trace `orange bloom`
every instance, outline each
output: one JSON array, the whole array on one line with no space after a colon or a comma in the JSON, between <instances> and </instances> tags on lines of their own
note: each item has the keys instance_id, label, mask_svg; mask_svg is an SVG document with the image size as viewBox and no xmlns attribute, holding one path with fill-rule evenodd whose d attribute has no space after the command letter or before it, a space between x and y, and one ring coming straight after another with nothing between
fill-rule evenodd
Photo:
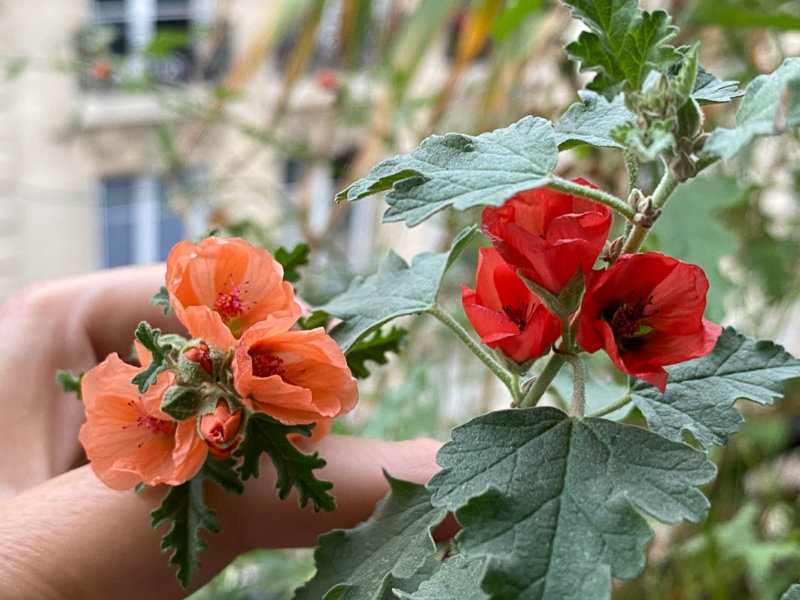
<instances>
[{"instance_id":1,"label":"orange bloom","mask_svg":"<svg viewBox=\"0 0 800 600\"><path fill-rule=\"evenodd\" d=\"M167 261L166 286L176 315L194 337L200 338L222 349L233 347L245 329L273 314L299 316L300 310L295 301L291 284L282 280L283 268L266 250L255 248L239 238L223 238L210 237L196 244L186 241L179 242L169 254Z\"/></svg>"},{"instance_id":2,"label":"orange bloom","mask_svg":"<svg viewBox=\"0 0 800 600\"><path fill-rule=\"evenodd\" d=\"M269 319L246 331L243 335L237 348L232 365L235 388L253 410L263 412L285 424L300 424L317 423L313 438L317 439L328 431L333 418L349 412L357 402L357 384L350 372L343 354L336 343L322 328L306 331L290 331L296 317Z\"/></svg>"},{"instance_id":3,"label":"orange bloom","mask_svg":"<svg viewBox=\"0 0 800 600\"><path fill-rule=\"evenodd\" d=\"M200 431L211 451L217 458L228 458L241 439L240 431L242 420L242 409L231 413L228 403L223 399L219 399L213 412L202 416L200 422Z\"/></svg>"},{"instance_id":4,"label":"orange bloom","mask_svg":"<svg viewBox=\"0 0 800 600\"><path fill-rule=\"evenodd\" d=\"M192 478L199 470L206 459L208 448L197 434L195 418L177 422L159 410L164 391L175 381L171 373L160 374L157 382L142 395L130 380L140 370L125 363L115 354L111 354L105 361L88 371L83 377L81 386L87 421L80 429L79 437L96 476L108 486L115 489L128 489L142 482L148 485L163 483L178 485Z\"/></svg>"}]
</instances>

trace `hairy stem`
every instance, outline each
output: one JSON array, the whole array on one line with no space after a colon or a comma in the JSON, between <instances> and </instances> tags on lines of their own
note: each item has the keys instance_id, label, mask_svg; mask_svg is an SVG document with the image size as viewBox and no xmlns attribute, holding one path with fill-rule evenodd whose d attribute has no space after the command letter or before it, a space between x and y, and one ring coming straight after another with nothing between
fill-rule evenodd
<instances>
[{"instance_id":1,"label":"hairy stem","mask_svg":"<svg viewBox=\"0 0 800 600\"><path fill-rule=\"evenodd\" d=\"M628 392L618 399L611 403L599 409L588 414L587 416L592 418L605 416L625 406L632 401L632 398Z\"/></svg>"},{"instance_id":2,"label":"hairy stem","mask_svg":"<svg viewBox=\"0 0 800 600\"><path fill-rule=\"evenodd\" d=\"M518 378L499 363L478 343L469 334L452 316L442 310L439 306L435 305L429 308L425 311L432 315L454 332L461 341L501 380L508 389L511 394L515 404L519 403L520 397Z\"/></svg>"},{"instance_id":3,"label":"hairy stem","mask_svg":"<svg viewBox=\"0 0 800 600\"><path fill-rule=\"evenodd\" d=\"M553 353L540 374L539 374L534 383L528 390L518 404L522 408L535 406L539 401L565 362L564 355L559 353Z\"/></svg>"},{"instance_id":4,"label":"hairy stem","mask_svg":"<svg viewBox=\"0 0 800 600\"><path fill-rule=\"evenodd\" d=\"M574 195L584 197L605 205L615 210L631 221L635 215L635 210L625 201L613 195L598 189L594 189L553 175L549 184L548 182L548 187L555 190Z\"/></svg>"},{"instance_id":5,"label":"hairy stem","mask_svg":"<svg viewBox=\"0 0 800 600\"><path fill-rule=\"evenodd\" d=\"M664 174L654 192L652 198L654 209L661 209L667 201L679 183L667 168ZM626 239L622 249L621 254L630 254L638 252L652 227L644 227L640 225L635 225Z\"/></svg>"},{"instance_id":6,"label":"hairy stem","mask_svg":"<svg viewBox=\"0 0 800 600\"><path fill-rule=\"evenodd\" d=\"M579 355L568 355L567 359L573 369L573 394L571 403L569 409L570 416L577 418L583 418L585 414L585 398L586 366L584 361Z\"/></svg>"}]
</instances>

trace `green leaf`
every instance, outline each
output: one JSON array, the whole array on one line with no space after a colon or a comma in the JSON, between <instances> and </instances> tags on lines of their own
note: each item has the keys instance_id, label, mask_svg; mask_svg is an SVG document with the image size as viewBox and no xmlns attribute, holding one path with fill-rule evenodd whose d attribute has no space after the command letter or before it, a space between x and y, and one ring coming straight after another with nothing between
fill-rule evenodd
<instances>
[{"instance_id":1,"label":"green leaf","mask_svg":"<svg viewBox=\"0 0 800 600\"><path fill-rule=\"evenodd\" d=\"M462 555L457 555L445 561L437 572L427 581L421 583L418 590L411 594L400 591L395 593L396 597L402 600L488 600L488 596L481 591L480 584L484 567L484 561L480 559L469 560Z\"/></svg>"},{"instance_id":2,"label":"green leaf","mask_svg":"<svg viewBox=\"0 0 800 600\"><path fill-rule=\"evenodd\" d=\"M164 314L170 314L173 310L170 301L168 292L165 286L161 286L160 290L151 298L151 304L162 307Z\"/></svg>"},{"instance_id":3,"label":"green leaf","mask_svg":"<svg viewBox=\"0 0 800 600\"><path fill-rule=\"evenodd\" d=\"M386 353L390 352L399 353L401 345L405 343L408 331L400 327L392 327L390 331L385 334L377 329L373 334L355 343L349 350L346 357L348 365L354 377L361 379L368 377L370 373L365 364L368 359L382 365L387 364L388 360Z\"/></svg>"},{"instance_id":4,"label":"green leaf","mask_svg":"<svg viewBox=\"0 0 800 600\"><path fill-rule=\"evenodd\" d=\"M744 95L744 91L739 89L737 81L723 81L718 78L704 69L702 65L698 65L698 71L693 90L691 96L701 104L726 103L733 99Z\"/></svg>"},{"instance_id":5,"label":"green leaf","mask_svg":"<svg viewBox=\"0 0 800 600\"><path fill-rule=\"evenodd\" d=\"M638 153L644 161L652 161L662 154L672 149L675 145L675 138L673 131L676 125L676 119L672 117L667 119L658 119L651 122L644 131L631 122L624 123L612 132L612 136L621 142L623 146L630 147Z\"/></svg>"},{"instance_id":6,"label":"green leaf","mask_svg":"<svg viewBox=\"0 0 800 600\"><path fill-rule=\"evenodd\" d=\"M800 600L800 585L796 584L792 584L781 597L781 600Z\"/></svg>"},{"instance_id":7,"label":"green leaf","mask_svg":"<svg viewBox=\"0 0 800 600\"><path fill-rule=\"evenodd\" d=\"M274 259L282 265L284 273L284 280L295 283L300 279L300 275L297 270L301 266L308 264L308 256L309 248L307 243L298 243L291 251L287 251L284 247L280 247L274 252Z\"/></svg>"},{"instance_id":8,"label":"green leaf","mask_svg":"<svg viewBox=\"0 0 800 600\"><path fill-rule=\"evenodd\" d=\"M207 478L215 479L208 472L208 462L195 477L180 485L171 487L158 508L151 513L151 525L154 530L165 522L171 522L172 526L162 539L161 546L162 551L172 551L168 564L178 567L177 576L183 587L187 587L200 564L197 555L207 547L206 542L197 533L202 529L215 533L219 532L220 526L214 512L205 505L203 494L203 480Z\"/></svg>"},{"instance_id":9,"label":"green leaf","mask_svg":"<svg viewBox=\"0 0 800 600\"><path fill-rule=\"evenodd\" d=\"M377 273L366 278L355 279L349 289L317 309L344 320L330 332L344 352L348 353L359 338L375 328L397 317L426 311L434 306L443 275L450 264L471 241L482 236L476 227L470 227L459 233L448 252L441 253L425 252L414 257L410 266L400 257L392 251L380 266Z\"/></svg>"},{"instance_id":10,"label":"green leaf","mask_svg":"<svg viewBox=\"0 0 800 600\"><path fill-rule=\"evenodd\" d=\"M315 513L320 510L331 511L335 509L335 499L327 491L334 485L330 482L318 480L313 472L327 464L319 457L317 452L311 455L302 454L287 437L291 433L310 437L313 425L285 425L262 413L253 413L248 419L244 438L238 448L233 452L233 456L244 458L238 469L242 481L259 475L259 460L262 453L266 453L272 461L277 473L276 485L281 499L285 499L293 487L297 489L299 496L299 505L304 508L311 499Z\"/></svg>"},{"instance_id":11,"label":"green leaf","mask_svg":"<svg viewBox=\"0 0 800 600\"><path fill-rule=\"evenodd\" d=\"M81 381L84 374L84 371L79 372L77 376L72 374L70 371L62 370L58 370L56 373L56 382L64 392L71 393L75 393L78 401L82 401L81 386Z\"/></svg>"},{"instance_id":12,"label":"green leaf","mask_svg":"<svg viewBox=\"0 0 800 600\"><path fill-rule=\"evenodd\" d=\"M443 520L447 510L431 506L429 492L421 485L396 479L386 474L391 490L389 496L380 502L372 516L351 530L336 530L320 537L315 556L317 567L317 574L295 593L294 600L380 600L395 578L411 578L427 558L436 551L430 531Z\"/></svg>"},{"instance_id":13,"label":"green leaf","mask_svg":"<svg viewBox=\"0 0 800 600\"><path fill-rule=\"evenodd\" d=\"M457 537L461 552L470 557L487 557L487 568L481 587L493 597L505 600L602 600L610 596L611 576L628 579L639 573L646 561L642 549L653 535L640 510L663 522L699 521L705 517L709 503L696 487L712 479L716 470L703 453L640 428L599 419L572 420L555 408L543 407L492 412L453 430L452 440L439 451L436 461L444 468L428 482L433 504L453 510L464 528Z\"/></svg>"},{"instance_id":14,"label":"green leaf","mask_svg":"<svg viewBox=\"0 0 800 600\"><path fill-rule=\"evenodd\" d=\"M166 356L170 349L169 345L159 345L160 329L153 329L147 322L141 321L136 330L135 335L142 345L150 352L152 359L150 363L145 369L138 373L132 378L131 382L138 386L139 393L144 393L150 385L155 384L157 379L157 375L167 369Z\"/></svg>"},{"instance_id":15,"label":"green leaf","mask_svg":"<svg viewBox=\"0 0 800 600\"><path fill-rule=\"evenodd\" d=\"M737 431L742 418L733 405L736 400L745 399L762 404L771 404L774 398L782 397L784 381L800 376L800 360L795 359L780 346L768 341L755 341L740 334L731 328L725 328L713 351L704 357L666 368L669 373L669 379L664 395L648 384L638 380L633 381L630 390L634 401L644 415L651 430L671 440L680 441L684 430L690 431L703 447L725 444L728 436Z\"/></svg>"},{"instance_id":16,"label":"green leaf","mask_svg":"<svg viewBox=\"0 0 800 600\"><path fill-rule=\"evenodd\" d=\"M637 0L616 0L612 2L597 2L593 0L562 0L569 7L573 17L582 20L591 31L581 33L578 40L567 45L565 49L571 59L580 61L580 71L597 71L596 78L586 87L602 93L610 101L628 82L633 89L640 89L650 70L665 72L681 55L671 46L665 44L677 34L677 28L671 25L669 15L661 10L650 13L641 11Z\"/></svg>"},{"instance_id":17,"label":"green leaf","mask_svg":"<svg viewBox=\"0 0 800 600\"><path fill-rule=\"evenodd\" d=\"M442 136L430 136L412 154L395 156L376 165L366 178L359 180L337 195L337 200L356 200L382 191L391 190L384 198L389 206L384 215L384 221L405 221L408 227L415 226L449 205L460 210L482 205L498 206L518 192L548 185L557 161L558 151L551 122L528 116L513 125L477 136L453 133Z\"/></svg>"},{"instance_id":18,"label":"green leaf","mask_svg":"<svg viewBox=\"0 0 800 600\"><path fill-rule=\"evenodd\" d=\"M593 146L602 147L624 148L624 146L612 136L612 131L628 123L633 123L636 116L625 107L623 94L619 94L609 101L602 96L592 91L580 90L578 94L582 100L571 105L563 115L554 129L556 142L561 150L574 146L578 143L585 143Z\"/></svg>"},{"instance_id":19,"label":"green leaf","mask_svg":"<svg viewBox=\"0 0 800 600\"><path fill-rule=\"evenodd\" d=\"M245 489L239 474L236 470L237 463L232 459L228 459L218 460L210 456L205 465L205 477L210 480L215 482L218 486L226 492L241 495Z\"/></svg>"},{"instance_id":20,"label":"green leaf","mask_svg":"<svg viewBox=\"0 0 800 600\"><path fill-rule=\"evenodd\" d=\"M323 311L315 310L307 317L300 317L297 322L298 328L305 330L314 329L318 327L327 327L332 317Z\"/></svg>"},{"instance_id":21,"label":"green leaf","mask_svg":"<svg viewBox=\"0 0 800 600\"><path fill-rule=\"evenodd\" d=\"M734 156L741 148L757 136L781 134L790 127L800 124L800 57L791 57L784 60L781 66L771 74L758 76L747 86L743 100L736 117L736 127L732 129L718 128L710 135L702 154L714 156L727 160Z\"/></svg>"},{"instance_id":22,"label":"green leaf","mask_svg":"<svg viewBox=\"0 0 800 600\"><path fill-rule=\"evenodd\" d=\"M658 237L658 249L664 253L701 267L704 271L709 282L705 317L713 321L720 321L725 315L724 298L736 289L731 281L720 268L722 258L736 253L740 246L739 241L730 228L721 223L720 218L723 211L742 201L746 193L738 184L734 177L718 176L694 179L678 187L673 194L664 212L658 220L655 227Z\"/></svg>"}]
</instances>

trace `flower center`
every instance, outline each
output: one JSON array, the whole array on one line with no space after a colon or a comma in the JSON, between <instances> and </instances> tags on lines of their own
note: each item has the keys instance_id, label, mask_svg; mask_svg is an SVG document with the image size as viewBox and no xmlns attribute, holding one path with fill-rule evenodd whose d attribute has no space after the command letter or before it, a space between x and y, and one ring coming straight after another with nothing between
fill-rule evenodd
<instances>
[{"instance_id":1,"label":"flower center","mask_svg":"<svg viewBox=\"0 0 800 600\"><path fill-rule=\"evenodd\" d=\"M243 300L242 297L247 293L244 287L249 281L245 281L238 285L234 285L232 275L230 275L229 280L225 285L227 292L220 291L211 309L220 315L224 323L228 324L231 321L241 316L253 302Z\"/></svg>"},{"instance_id":2,"label":"flower center","mask_svg":"<svg viewBox=\"0 0 800 600\"><path fill-rule=\"evenodd\" d=\"M603 315L604 319L609 323L614 333L615 339L620 350L630 349L631 345L636 343L644 336L652 331L652 328L643 322L656 314L658 310L652 309L652 295L645 301L641 297L635 302L630 302L617 305L610 305Z\"/></svg>"},{"instance_id":3,"label":"flower center","mask_svg":"<svg viewBox=\"0 0 800 600\"><path fill-rule=\"evenodd\" d=\"M509 304L502 307L509 319L516 324L520 332L523 332L529 319L534 306L533 304L529 306L527 302L524 302L519 305L513 306Z\"/></svg>"},{"instance_id":4,"label":"flower center","mask_svg":"<svg viewBox=\"0 0 800 600\"><path fill-rule=\"evenodd\" d=\"M176 428L176 422L169 420L164 420L148 414L145 410L141 398L137 401L130 400L127 404L132 407L138 415L135 426L138 427L145 427L154 433L166 435L174 435ZM126 426L122 428L127 428L131 426Z\"/></svg>"},{"instance_id":5,"label":"flower center","mask_svg":"<svg viewBox=\"0 0 800 600\"><path fill-rule=\"evenodd\" d=\"M254 376L261 377L267 377L277 375L286 381L285 376L284 361L281 357L265 352L251 353L252 365L252 372Z\"/></svg>"}]
</instances>

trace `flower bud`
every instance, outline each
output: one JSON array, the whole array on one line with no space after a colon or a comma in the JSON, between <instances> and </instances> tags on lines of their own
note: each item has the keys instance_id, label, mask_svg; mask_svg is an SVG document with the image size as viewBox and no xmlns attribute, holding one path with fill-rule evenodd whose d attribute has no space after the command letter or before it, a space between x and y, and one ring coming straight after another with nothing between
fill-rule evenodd
<instances>
[{"instance_id":1,"label":"flower bud","mask_svg":"<svg viewBox=\"0 0 800 600\"><path fill-rule=\"evenodd\" d=\"M200 421L200 432L214 454L221 457L228 456L237 444L242 421L242 410L240 409L232 413L228 402L220 397L213 412L203 415Z\"/></svg>"},{"instance_id":2,"label":"flower bud","mask_svg":"<svg viewBox=\"0 0 800 600\"><path fill-rule=\"evenodd\" d=\"M184 357L188 360L192 362L198 363L207 374L211 375L212 371L212 362L209 348L205 343L201 343L184 351Z\"/></svg>"}]
</instances>

